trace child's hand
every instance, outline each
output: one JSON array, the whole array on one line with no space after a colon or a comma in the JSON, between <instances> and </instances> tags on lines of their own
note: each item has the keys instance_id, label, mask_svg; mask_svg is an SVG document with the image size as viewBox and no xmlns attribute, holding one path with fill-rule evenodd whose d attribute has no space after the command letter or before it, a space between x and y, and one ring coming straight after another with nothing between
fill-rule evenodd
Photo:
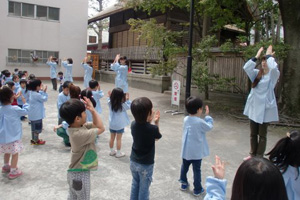
<instances>
[{"instance_id":1,"label":"child's hand","mask_svg":"<svg viewBox=\"0 0 300 200\"><path fill-rule=\"evenodd\" d=\"M157 110L154 115L154 123L157 124L159 123L160 117L160 112L161 111Z\"/></svg>"},{"instance_id":2,"label":"child's hand","mask_svg":"<svg viewBox=\"0 0 300 200\"><path fill-rule=\"evenodd\" d=\"M205 107L205 115L209 115L209 108L207 104Z\"/></svg>"},{"instance_id":3,"label":"child's hand","mask_svg":"<svg viewBox=\"0 0 300 200\"><path fill-rule=\"evenodd\" d=\"M42 89L46 94L47 89L47 85L43 85L43 89Z\"/></svg>"},{"instance_id":4,"label":"child's hand","mask_svg":"<svg viewBox=\"0 0 300 200\"><path fill-rule=\"evenodd\" d=\"M54 126L53 131L56 132L58 128L58 126Z\"/></svg>"},{"instance_id":5,"label":"child's hand","mask_svg":"<svg viewBox=\"0 0 300 200\"><path fill-rule=\"evenodd\" d=\"M109 90L107 95L108 95L109 98L111 95L111 91Z\"/></svg>"},{"instance_id":6,"label":"child's hand","mask_svg":"<svg viewBox=\"0 0 300 200\"><path fill-rule=\"evenodd\" d=\"M215 158L215 165L212 166L213 174L214 172L214 177L220 179L224 179L225 173L225 165L224 161L221 161L219 156L216 155Z\"/></svg>"},{"instance_id":7,"label":"child's hand","mask_svg":"<svg viewBox=\"0 0 300 200\"><path fill-rule=\"evenodd\" d=\"M26 100L23 95L21 95L21 99L24 105L26 102Z\"/></svg>"},{"instance_id":8,"label":"child's hand","mask_svg":"<svg viewBox=\"0 0 300 200\"><path fill-rule=\"evenodd\" d=\"M92 112L94 109L94 107L90 99L86 97L83 97L83 100L82 100L86 107L86 109Z\"/></svg>"},{"instance_id":9,"label":"child's hand","mask_svg":"<svg viewBox=\"0 0 300 200\"><path fill-rule=\"evenodd\" d=\"M15 96L15 98L17 98L21 96L21 91L19 91Z\"/></svg>"},{"instance_id":10,"label":"child's hand","mask_svg":"<svg viewBox=\"0 0 300 200\"><path fill-rule=\"evenodd\" d=\"M117 54L115 58L115 61L118 61L120 57L120 54Z\"/></svg>"},{"instance_id":11,"label":"child's hand","mask_svg":"<svg viewBox=\"0 0 300 200\"><path fill-rule=\"evenodd\" d=\"M275 52L272 51L272 45L269 45L268 49L267 47L266 55L269 55L274 56Z\"/></svg>"}]
</instances>

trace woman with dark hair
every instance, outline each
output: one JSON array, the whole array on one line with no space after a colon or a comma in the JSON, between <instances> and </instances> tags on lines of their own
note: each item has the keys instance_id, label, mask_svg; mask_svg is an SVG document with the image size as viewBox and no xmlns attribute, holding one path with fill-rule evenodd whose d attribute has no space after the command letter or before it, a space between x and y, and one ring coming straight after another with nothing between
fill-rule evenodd
<instances>
[{"instance_id":1,"label":"woman with dark hair","mask_svg":"<svg viewBox=\"0 0 300 200\"><path fill-rule=\"evenodd\" d=\"M243 159L245 160L249 159L254 156L258 156L263 157L266 148L267 138L267 131L268 123L274 121L278 121L278 111L274 89L276 85L278 79L280 75L277 65L273 56L275 52L272 51L272 46L270 45L267 50L266 55L262 59L262 68L259 70L255 68L257 59L259 58L263 50L263 46L259 49L255 57L251 59L245 64L243 68L252 82L252 88L248 97L243 114L249 117L250 121L250 156Z\"/></svg>"},{"instance_id":2,"label":"woman with dark hair","mask_svg":"<svg viewBox=\"0 0 300 200\"><path fill-rule=\"evenodd\" d=\"M236 173L232 187L232 191L231 200L288 200L287 194L283 179L281 174L277 167L268 160L264 158L257 157L253 157L246 161L241 164ZM221 162L219 157L216 156L216 163L213 167L214 177L207 177L206 183L207 189L207 193L204 200L225 200L226 194L226 180L222 178L224 178L225 171L224 168L224 162Z\"/></svg>"},{"instance_id":3,"label":"woman with dark hair","mask_svg":"<svg viewBox=\"0 0 300 200\"><path fill-rule=\"evenodd\" d=\"M300 180L299 176L300 166L300 131L294 130L287 133L287 136L279 140L273 149L268 153L270 161L274 163L278 167L282 173L286 188L289 200L300 200Z\"/></svg>"},{"instance_id":4,"label":"woman with dark hair","mask_svg":"<svg viewBox=\"0 0 300 200\"><path fill-rule=\"evenodd\" d=\"M123 93L128 93L128 83L127 79L128 73L128 62L126 56L120 56L120 54L117 54L114 61L111 65L110 69L116 72L115 82L115 86L116 88L120 88L125 92Z\"/></svg>"}]
</instances>

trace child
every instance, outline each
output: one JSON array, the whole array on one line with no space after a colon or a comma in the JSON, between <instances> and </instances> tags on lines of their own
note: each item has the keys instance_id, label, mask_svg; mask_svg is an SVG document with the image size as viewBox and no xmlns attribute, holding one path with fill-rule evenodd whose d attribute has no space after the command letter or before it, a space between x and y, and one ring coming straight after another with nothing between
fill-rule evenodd
<instances>
[{"instance_id":1,"label":"child","mask_svg":"<svg viewBox=\"0 0 300 200\"><path fill-rule=\"evenodd\" d=\"M56 77L57 79L56 75L57 77L56 72L57 74L56 70L57 66L58 63L57 58L50 56L48 59L47 63L46 64L50 66L50 77L52 82L53 90L55 90L56 92L57 88L57 82Z\"/></svg>"},{"instance_id":2,"label":"child","mask_svg":"<svg viewBox=\"0 0 300 200\"><path fill-rule=\"evenodd\" d=\"M72 74L72 70L73 62L72 58L68 58L67 61L65 58L64 61L62 63L63 67L66 69L65 74L65 80L68 81L73 82Z\"/></svg>"},{"instance_id":3,"label":"child","mask_svg":"<svg viewBox=\"0 0 300 200\"><path fill-rule=\"evenodd\" d=\"M85 57L82 63L82 67L83 67L85 71L84 80L84 87L87 88L89 87L89 82L92 78L93 71L92 62L93 61L87 61L87 59L89 58Z\"/></svg>"},{"instance_id":4,"label":"child","mask_svg":"<svg viewBox=\"0 0 300 200\"><path fill-rule=\"evenodd\" d=\"M98 113L101 114L102 112L101 103L100 105L100 100L104 95L103 91L101 89L100 91L100 86L98 82L95 80L91 80L89 83L90 90L92 91L93 98L95 99L96 103L96 108L95 108Z\"/></svg>"},{"instance_id":5,"label":"child","mask_svg":"<svg viewBox=\"0 0 300 200\"><path fill-rule=\"evenodd\" d=\"M203 158L209 155L209 151L208 144L206 140L206 132L211 130L213 127L213 118L209 116L209 110L208 106L205 107L206 111L205 114L206 116L204 120L200 118L202 111L203 104L201 99L197 97L191 97L187 98L185 107L189 115L184 118L183 132L182 139L182 149L181 153L182 159L182 163L180 177L181 186L181 190L186 191L189 185L187 178L187 173L191 164L193 165L194 183L194 187L193 196L200 196L204 191L204 190L201 184L201 163Z\"/></svg>"},{"instance_id":6,"label":"child","mask_svg":"<svg viewBox=\"0 0 300 200\"><path fill-rule=\"evenodd\" d=\"M2 88L0 88L0 101L2 106L0 106L0 153L4 153L4 165L2 168L2 173L9 173L8 176L9 179L14 179L22 175L22 171L17 167L18 159L18 154L23 148L22 139L21 141L22 133L22 125L19 117L26 115L28 113L28 109L29 105L27 104L25 98L21 98L24 104L22 109L17 106L12 106L11 104L14 98L14 94L12 90L5 86ZM9 165L10 155L11 157L11 165Z\"/></svg>"},{"instance_id":7,"label":"child","mask_svg":"<svg viewBox=\"0 0 300 200\"><path fill-rule=\"evenodd\" d=\"M110 149L110 156L114 156L118 158L125 156L125 153L121 152L121 141L125 126L129 125L130 121L127 112L130 109L131 101L129 101L129 95L127 92L126 96L121 88L115 88L112 92L108 91L108 104L110 112L109 119L110 139L109 145ZM117 138L117 152L113 149L114 145L115 138Z\"/></svg>"},{"instance_id":8,"label":"child","mask_svg":"<svg viewBox=\"0 0 300 200\"><path fill-rule=\"evenodd\" d=\"M232 191L231 200L288 200L287 194L285 189L284 182L279 170L268 160L263 158L257 157L252 157L241 164L236 173L232 187ZM206 185L207 187L207 193L204 200L226 200L226 185L227 181L224 179L224 162L221 162L217 156L216 158L216 165L212 166L215 177L207 177Z\"/></svg>"},{"instance_id":9,"label":"child","mask_svg":"<svg viewBox=\"0 0 300 200\"><path fill-rule=\"evenodd\" d=\"M154 166L155 148L155 142L162 137L162 136L159 130L160 111L153 112L152 109L153 108L151 100L146 97L141 97L134 100L131 105L131 111L133 115L135 120L131 124L131 132L133 139L132 149L130 159L130 168L132 175L132 182L130 200L145 200L149 199L149 189L152 179L153 170ZM154 118L154 125L150 124Z\"/></svg>"},{"instance_id":10,"label":"child","mask_svg":"<svg viewBox=\"0 0 300 200\"><path fill-rule=\"evenodd\" d=\"M5 85L7 82L12 81L11 73L7 70L4 70L4 74L3 72L4 76L2 79L2 85Z\"/></svg>"},{"instance_id":11,"label":"child","mask_svg":"<svg viewBox=\"0 0 300 200\"><path fill-rule=\"evenodd\" d=\"M85 90L82 90L80 95L80 99L84 100L84 97L88 98L92 103L95 109L96 105L96 102L93 97L93 95L91 91L87 89L83 89ZM86 111L87 117L87 122L92 122L93 120L92 113L88 110Z\"/></svg>"},{"instance_id":12,"label":"child","mask_svg":"<svg viewBox=\"0 0 300 200\"><path fill-rule=\"evenodd\" d=\"M28 89L31 90L29 96L29 103L30 105L28 114L28 118L31 122L31 127L32 137L31 144L34 145L44 145L46 141L39 139L39 135L42 131L43 127L43 119L45 116L45 111L44 104L48 99L48 94L46 93L47 89L47 86L42 85L42 84L41 80L37 79L36 79L29 82Z\"/></svg>"},{"instance_id":13,"label":"child","mask_svg":"<svg viewBox=\"0 0 300 200\"><path fill-rule=\"evenodd\" d=\"M13 90L15 94L17 94L20 87L19 79L18 75L16 75L14 74L12 78L12 82L13 81L15 85L15 89Z\"/></svg>"},{"instance_id":14,"label":"child","mask_svg":"<svg viewBox=\"0 0 300 200\"><path fill-rule=\"evenodd\" d=\"M127 79L128 71L127 60L126 56L124 56L120 57L120 54L117 54L114 61L111 65L111 70L115 71L117 74L115 80L115 87L119 87L119 88L123 89L124 93L128 93L128 84Z\"/></svg>"},{"instance_id":15,"label":"child","mask_svg":"<svg viewBox=\"0 0 300 200\"><path fill-rule=\"evenodd\" d=\"M69 125L68 124L66 121L62 121L62 123L54 127L54 132L56 132L58 136L63 138L63 141L66 147L71 147L70 141L69 138L69 134L67 129Z\"/></svg>"},{"instance_id":16,"label":"child","mask_svg":"<svg viewBox=\"0 0 300 200\"><path fill-rule=\"evenodd\" d=\"M17 98L19 98L20 94L21 93L15 93L16 89L15 91L15 83L12 81L8 81L7 83L6 81L6 86L7 86L14 92L14 96L13 101L11 105L18 105L17 102Z\"/></svg>"},{"instance_id":17,"label":"child","mask_svg":"<svg viewBox=\"0 0 300 200\"><path fill-rule=\"evenodd\" d=\"M59 93L63 92L62 91L62 86L64 82L64 79L63 72L59 71L61 72L58 72L57 81L58 81L60 86L59 87Z\"/></svg>"},{"instance_id":18,"label":"child","mask_svg":"<svg viewBox=\"0 0 300 200\"><path fill-rule=\"evenodd\" d=\"M299 176L300 168L300 132L296 130L288 132L286 137L279 140L273 149L268 153L270 161L274 163L280 170L282 174L285 184L287 192L288 198L290 200L295 200L300 199L300 180Z\"/></svg>"},{"instance_id":19,"label":"child","mask_svg":"<svg viewBox=\"0 0 300 200\"><path fill-rule=\"evenodd\" d=\"M60 116L65 119L69 126L68 130L71 144L71 163L70 163L67 177L69 186L69 195L68 199L90 199L90 170L97 170L98 165L98 161L96 148L95 143L96 136L104 132L105 130L101 119L91 102L88 98L84 98L84 102L84 103L79 100L77 99L71 99L66 102L61 106L60 111ZM86 109L92 113L93 119L93 123L86 123Z\"/></svg>"},{"instance_id":20,"label":"child","mask_svg":"<svg viewBox=\"0 0 300 200\"><path fill-rule=\"evenodd\" d=\"M16 68L14 70L14 75L18 75L19 74L19 70L20 69Z\"/></svg>"},{"instance_id":21,"label":"child","mask_svg":"<svg viewBox=\"0 0 300 200\"><path fill-rule=\"evenodd\" d=\"M30 74L28 77L29 82L30 81L36 79L36 76L34 74Z\"/></svg>"},{"instance_id":22,"label":"child","mask_svg":"<svg viewBox=\"0 0 300 200\"><path fill-rule=\"evenodd\" d=\"M59 114L59 110L62 104L70 99L69 92L69 86L71 82L69 81L65 81L62 86L62 92L59 93L57 100L58 117L58 124L61 124L63 120L60 116Z\"/></svg>"},{"instance_id":23,"label":"child","mask_svg":"<svg viewBox=\"0 0 300 200\"><path fill-rule=\"evenodd\" d=\"M80 99L80 96L81 90L79 86L75 86L72 82L69 86L69 90L70 98L73 98Z\"/></svg>"},{"instance_id":24,"label":"child","mask_svg":"<svg viewBox=\"0 0 300 200\"><path fill-rule=\"evenodd\" d=\"M23 103L22 98L24 97L26 100L27 103L29 100L28 92L26 91L26 87L27 81L23 79L20 80L20 85L19 89L17 93L21 94L20 95L17 99L17 103L20 108L24 107L23 106ZM26 118L25 116L21 116L21 120L25 120Z\"/></svg>"}]
</instances>

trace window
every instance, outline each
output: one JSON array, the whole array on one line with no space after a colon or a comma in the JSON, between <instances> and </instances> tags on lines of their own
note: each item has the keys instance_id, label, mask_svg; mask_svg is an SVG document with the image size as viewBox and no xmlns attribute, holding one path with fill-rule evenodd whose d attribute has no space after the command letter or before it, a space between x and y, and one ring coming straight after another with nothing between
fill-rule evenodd
<instances>
[{"instance_id":1,"label":"window","mask_svg":"<svg viewBox=\"0 0 300 200\"><path fill-rule=\"evenodd\" d=\"M47 20L47 7L43 6L37 6L36 17L37 19L46 20Z\"/></svg>"},{"instance_id":2,"label":"window","mask_svg":"<svg viewBox=\"0 0 300 200\"><path fill-rule=\"evenodd\" d=\"M59 20L59 10L60 9L56 8L49 7L49 14L48 18L51 20Z\"/></svg>"},{"instance_id":3,"label":"window","mask_svg":"<svg viewBox=\"0 0 300 200\"><path fill-rule=\"evenodd\" d=\"M30 64L34 63L38 64L42 64L46 63L49 57L52 56L58 58L59 58L59 52L53 51L32 50L11 49L8 49L8 53L7 62L11 64L12 63L24 64L25 63ZM32 56L39 58L35 61L33 61Z\"/></svg>"},{"instance_id":4,"label":"window","mask_svg":"<svg viewBox=\"0 0 300 200\"><path fill-rule=\"evenodd\" d=\"M89 36L89 43L96 43L96 38L97 40L96 36Z\"/></svg>"},{"instance_id":5,"label":"window","mask_svg":"<svg viewBox=\"0 0 300 200\"><path fill-rule=\"evenodd\" d=\"M9 14L12 15L17 16L21 16L21 3L13 2L9 2Z\"/></svg>"},{"instance_id":6,"label":"window","mask_svg":"<svg viewBox=\"0 0 300 200\"><path fill-rule=\"evenodd\" d=\"M22 3L22 16L25 17L29 17L34 18L34 6L35 5L31 4Z\"/></svg>"},{"instance_id":7,"label":"window","mask_svg":"<svg viewBox=\"0 0 300 200\"><path fill-rule=\"evenodd\" d=\"M60 9L58 8L44 6L17 2L9 1L9 5L8 10L9 16L15 16L31 18L42 20L48 20L55 21L59 21L60 15Z\"/></svg>"}]
</instances>

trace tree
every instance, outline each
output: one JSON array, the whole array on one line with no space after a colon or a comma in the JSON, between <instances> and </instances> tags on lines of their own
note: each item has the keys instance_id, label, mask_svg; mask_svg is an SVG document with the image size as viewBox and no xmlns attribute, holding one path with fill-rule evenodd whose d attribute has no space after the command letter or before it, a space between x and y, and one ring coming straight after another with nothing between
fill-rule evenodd
<instances>
[{"instance_id":1,"label":"tree","mask_svg":"<svg viewBox=\"0 0 300 200\"><path fill-rule=\"evenodd\" d=\"M300 39L299 35L300 31L300 16L299 12L300 8L300 0L278 0L282 18L284 33L284 42L290 46L290 48L288 51L287 58L285 59L283 71L283 111L290 115L299 117L300 109L300 63Z\"/></svg>"}]
</instances>

